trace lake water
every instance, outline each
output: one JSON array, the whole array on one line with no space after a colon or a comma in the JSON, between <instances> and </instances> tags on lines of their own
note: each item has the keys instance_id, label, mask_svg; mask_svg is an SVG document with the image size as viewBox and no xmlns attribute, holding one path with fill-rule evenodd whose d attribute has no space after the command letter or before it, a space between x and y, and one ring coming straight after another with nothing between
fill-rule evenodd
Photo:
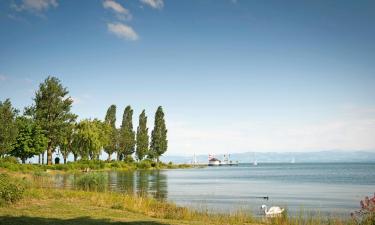
<instances>
[{"instance_id":1,"label":"lake water","mask_svg":"<svg viewBox=\"0 0 375 225\"><path fill-rule=\"evenodd\" d=\"M226 167L214 167L152 171L119 172L113 171L108 173L109 189L113 191L133 193L141 195L149 195L162 200L172 201L180 205L201 209L207 209L211 211L222 212L234 211L239 209L252 211L255 216L260 213L259 207L263 204L270 206L275 205L286 207L291 215L301 211L341 216L348 216L351 211L358 209L360 200L367 195L372 195L375 191L375 163L336 163L330 164L326 163L316 164L274 164L268 163L255 166L248 164L242 164L238 166ZM56 185L60 187L71 188L74 175L56 175ZM269 196L268 200L260 197Z\"/></svg>"}]
</instances>

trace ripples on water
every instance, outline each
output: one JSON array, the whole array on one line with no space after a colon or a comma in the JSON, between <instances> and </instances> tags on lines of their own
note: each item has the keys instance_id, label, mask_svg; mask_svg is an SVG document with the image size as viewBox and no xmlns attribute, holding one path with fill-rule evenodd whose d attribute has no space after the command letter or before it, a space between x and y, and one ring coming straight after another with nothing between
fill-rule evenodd
<instances>
[{"instance_id":1,"label":"ripples on water","mask_svg":"<svg viewBox=\"0 0 375 225\"><path fill-rule=\"evenodd\" d=\"M114 171L108 172L109 190L151 196L160 200L169 200L181 205L202 209L208 209L214 211L233 211L239 209L251 210L255 214L259 214L259 207L263 204L287 207L290 213L294 214L302 210L308 212L319 212L323 214L331 214L341 216L347 215L359 207L359 202L364 196L373 194L375 190L375 164L369 163L338 163L332 164L323 163L319 164L260 164L256 166L248 164L232 167L209 167L205 168L151 171L142 171L126 172ZM76 175L63 174L65 175L56 175L55 179L57 187L71 188ZM269 196L269 200L257 198Z\"/></svg>"}]
</instances>

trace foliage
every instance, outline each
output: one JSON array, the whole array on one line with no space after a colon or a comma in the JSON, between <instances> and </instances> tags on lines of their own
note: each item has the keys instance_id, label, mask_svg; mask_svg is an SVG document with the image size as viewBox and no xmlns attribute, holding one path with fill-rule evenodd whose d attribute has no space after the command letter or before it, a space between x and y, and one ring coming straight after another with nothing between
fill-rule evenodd
<instances>
[{"instance_id":1,"label":"foliage","mask_svg":"<svg viewBox=\"0 0 375 225\"><path fill-rule=\"evenodd\" d=\"M136 156L139 162L140 161L147 155L147 154L149 150L149 138L147 124L147 117L145 114L145 110L143 110L139 117L139 125L137 129L136 144Z\"/></svg>"},{"instance_id":2,"label":"foliage","mask_svg":"<svg viewBox=\"0 0 375 225\"><path fill-rule=\"evenodd\" d=\"M111 105L108 109L106 114L104 123L108 126L109 126L108 139L109 139L108 144L104 146L104 150L108 155L108 161L112 160L111 159L111 155L118 150L118 138L117 131L115 123L116 123L116 105Z\"/></svg>"},{"instance_id":3,"label":"foliage","mask_svg":"<svg viewBox=\"0 0 375 225\"><path fill-rule=\"evenodd\" d=\"M87 119L81 121L77 124L73 139L73 145L77 148L80 155L82 159L98 159L100 152L101 147L103 146L102 142L100 122L96 120L92 121Z\"/></svg>"},{"instance_id":4,"label":"foliage","mask_svg":"<svg viewBox=\"0 0 375 225\"><path fill-rule=\"evenodd\" d=\"M68 97L68 93L69 93L65 87L63 87L59 79L55 77L48 77L44 82L40 84L39 89L36 93L34 100L36 104L27 109L28 114L32 115L40 126L43 129L48 140L47 155L47 163L52 165L52 153L58 144L62 142L64 136L64 132L66 127L73 123L77 116L70 112L73 101L72 98Z\"/></svg>"},{"instance_id":5,"label":"foliage","mask_svg":"<svg viewBox=\"0 0 375 225\"><path fill-rule=\"evenodd\" d=\"M16 122L18 130L18 134L13 149L10 154L21 159L24 164L26 159L42 153L43 153L47 145L47 139L44 135L40 127L31 119L24 116L16 118Z\"/></svg>"},{"instance_id":6,"label":"foliage","mask_svg":"<svg viewBox=\"0 0 375 225\"><path fill-rule=\"evenodd\" d=\"M18 164L19 162L17 158L18 157L10 156L6 156L2 158L0 158L0 162L7 163Z\"/></svg>"},{"instance_id":7,"label":"foliage","mask_svg":"<svg viewBox=\"0 0 375 225\"><path fill-rule=\"evenodd\" d=\"M26 186L24 182L15 178L12 178L7 174L0 173L0 205L2 205L8 203L13 203L21 199L22 199Z\"/></svg>"},{"instance_id":8,"label":"foliage","mask_svg":"<svg viewBox=\"0 0 375 225\"><path fill-rule=\"evenodd\" d=\"M80 190L89 191L105 191L107 188L107 183L108 183L107 179L108 179L106 175L102 173L86 173L86 174L79 176L75 181L75 188Z\"/></svg>"},{"instance_id":9,"label":"foliage","mask_svg":"<svg viewBox=\"0 0 375 225\"><path fill-rule=\"evenodd\" d=\"M120 159L125 157L125 156L133 154L135 150L135 133L133 130L132 119L133 111L130 106L127 106L124 111L122 123L120 131L120 142L119 140L120 147L118 155L119 153L120 155Z\"/></svg>"},{"instance_id":10,"label":"foliage","mask_svg":"<svg viewBox=\"0 0 375 225\"><path fill-rule=\"evenodd\" d=\"M16 116L18 112L17 110L13 108L9 99L7 99L3 102L0 101L0 157L3 156L8 153L13 149L13 144L15 141L17 134L17 128L15 120Z\"/></svg>"},{"instance_id":11,"label":"foliage","mask_svg":"<svg viewBox=\"0 0 375 225\"><path fill-rule=\"evenodd\" d=\"M63 137L59 144L59 148L64 160L64 165L66 162L66 160L70 152L72 152L74 134L75 124L72 123L65 127L65 129L63 135Z\"/></svg>"},{"instance_id":12,"label":"foliage","mask_svg":"<svg viewBox=\"0 0 375 225\"><path fill-rule=\"evenodd\" d=\"M168 141L167 140L167 131L164 117L164 113L162 108L160 105L157 110L155 115L154 128L151 135L151 141L150 152L148 156L152 159L156 158L158 162L159 161L159 157L166 152L167 148Z\"/></svg>"},{"instance_id":13,"label":"foliage","mask_svg":"<svg viewBox=\"0 0 375 225\"><path fill-rule=\"evenodd\" d=\"M351 215L353 219L357 224L366 225L374 225L375 223L375 192L373 198L369 198L367 195L362 201L361 199L360 204L361 208L358 210L352 213L351 214Z\"/></svg>"}]
</instances>

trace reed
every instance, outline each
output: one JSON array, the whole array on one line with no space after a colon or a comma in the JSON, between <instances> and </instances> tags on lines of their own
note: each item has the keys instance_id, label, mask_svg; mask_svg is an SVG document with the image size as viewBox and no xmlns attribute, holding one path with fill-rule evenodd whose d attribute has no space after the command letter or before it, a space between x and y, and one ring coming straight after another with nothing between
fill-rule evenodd
<instances>
[{"instance_id":1,"label":"reed","mask_svg":"<svg viewBox=\"0 0 375 225\"><path fill-rule=\"evenodd\" d=\"M88 173L81 175L77 178L76 178L74 183L74 187L79 190L90 191L97 191L102 192L107 190L107 183L108 185L107 177L105 174L101 173Z\"/></svg>"}]
</instances>

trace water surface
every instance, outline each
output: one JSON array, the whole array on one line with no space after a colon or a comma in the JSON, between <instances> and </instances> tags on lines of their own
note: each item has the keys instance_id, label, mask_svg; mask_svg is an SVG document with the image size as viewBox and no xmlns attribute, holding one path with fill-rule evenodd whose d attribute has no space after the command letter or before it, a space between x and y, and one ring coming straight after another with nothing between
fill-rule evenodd
<instances>
[{"instance_id":1,"label":"water surface","mask_svg":"<svg viewBox=\"0 0 375 225\"><path fill-rule=\"evenodd\" d=\"M256 166L248 164L230 167L215 167L150 171L120 172L116 171L106 172L108 176L109 188L112 191L132 193L142 195L148 195L158 199L172 201L180 205L201 209L207 209L211 211L222 212L234 211L240 209L249 210L256 215L260 213L259 207L263 204L270 206L275 205L286 207L291 214L302 211L341 216L348 215L359 207L359 202L365 195L372 195L375 191L375 164L369 163L335 163L331 164L325 163L297 164L273 164L269 163ZM71 188L75 175L56 175L56 185L60 187ZM268 200L261 198L268 196Z\"/></svg>"}]
</instances>

